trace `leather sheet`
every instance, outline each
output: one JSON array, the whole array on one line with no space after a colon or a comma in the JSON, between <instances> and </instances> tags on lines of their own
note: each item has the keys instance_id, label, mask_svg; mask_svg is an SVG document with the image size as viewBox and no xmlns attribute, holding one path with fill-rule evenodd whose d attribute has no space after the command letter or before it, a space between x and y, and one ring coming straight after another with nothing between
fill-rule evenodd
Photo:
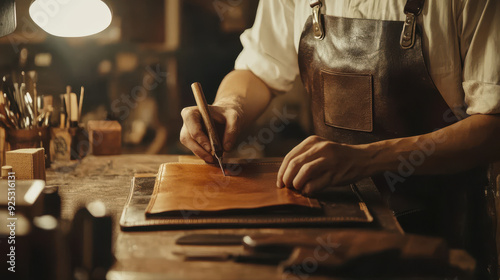
<instances>
[{"instance_id":1,"label":"leather sheet","mask_svg":"<svg viewBox=\"0 0 500 280\"><path fill-rule=\"evenodd\" d=\"M273 163L229 164L224 166L227 176L223 176L219 167L214 165L186 163L169 163L161 165L156 179L154 192L146 211L148 215L160 214L164 216L175 216L182 215L189 211L194 211L198 214L203 215L233 213L255 213L261 211L270 212L293 211L297 214L323 211L317 199L305 197L295 191L285 188L280 189L276 187L276 179L280 164L278 161Z\"/></svg>"},{"instance_id":2,"label":"leather sheet","mask_svg":"<svg viewBox=\"0 0 500 280\"><path fill-rule=\"evenodd\" d=\"M122 213L120 220L121 229L127 231L150 230L171 230L202 228L213 228L288 227L309 227L313 226L342 227L348 226L365 227L377 226L372 217L361 197L355 184L327 189L314 199L309 201L313 207L300 205L281 205L251 209L235 209L216 211L175 211L164 213L150 214L146 213L146 208L153 207L158 198L155 193L157 180L153 174L136 174L131 183L130 193ZM188 178L199 176L205 164L192 166L196 172L177 174L178 189L187 188L185 184ZM267 164L267 171L257 176L264 178L270 178L276 176L266 172L276 172ZM213 166L208 168L215 173L208 173L217 177L221 170ZM226 169L226 172L237 172L237 170ZM214 189L207 189L209 194L213 194ZM274 182L271 189L275 192ZM321 208L315 207L317 202ZM184 165L188 163L180 163Z\"/></svg>"}]
</instances>

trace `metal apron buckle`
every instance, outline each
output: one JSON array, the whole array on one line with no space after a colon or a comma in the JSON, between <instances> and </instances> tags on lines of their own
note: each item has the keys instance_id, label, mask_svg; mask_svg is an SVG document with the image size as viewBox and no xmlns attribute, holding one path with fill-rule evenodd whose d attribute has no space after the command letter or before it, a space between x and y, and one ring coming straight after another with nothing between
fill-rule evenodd
<instances>
[{"instance_id":1,"label":"metal apron buckle","mask_svg":"<svg viewBox=\"0 0 500 280\"><path fill-rule=\"evenodd\" d=\"M325 37L324 29L320 16L320 10L322 6L322 2L319 0L310 0L310 6L312 9L312 16L314 36L317 39L321 40Z\"/></svg>"},{"instance_id":2,"label":"metal apron buckle","mask_svg":"<svg viewBox=\"0 0 500 280\"><path fill-rule=\"evenodd\" d=\"M412 48L415 42L416 19L421 12L425 0L408 0L405 6L404 11L406 17L400 39L400 45L402 49L408 49Z\"/></svg>"}]
</instances>

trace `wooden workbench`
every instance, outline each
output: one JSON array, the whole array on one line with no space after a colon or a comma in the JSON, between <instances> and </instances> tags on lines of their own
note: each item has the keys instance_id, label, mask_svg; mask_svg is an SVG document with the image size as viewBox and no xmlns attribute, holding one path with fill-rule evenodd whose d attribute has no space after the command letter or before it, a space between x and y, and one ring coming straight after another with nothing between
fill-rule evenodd
<instances>
[{"instance_id":1,"label":"wooden workbench","mask_svg":"<svg viewBox=\"0 0 500 280\"><path fill-rule=\"evenodd\" d=\"M249 264L243 264L231 262L185 262L171 252L183 249L174 243L177 238L187 233L227 233L250 234L259 232L282 233L286 235L293 235L297 233L320 233L329 230L324 228L250 229L233 229L152 231L148 232L121 232L118 222L129 193L131 180L135 173L156 173L161 163L178 161L178 156L160 155L120 155L118 156L88 156L80 162L54 163L47 173L47 185L53 185L58 186L62 200L62 219L71 220L78 206L93 200L100 200L105 203L114 220L113 244L116 262L108 274L108 279L219 279L282 279L276 266ZM389 209L384 206L378 192L370 179L364 179L357 184L362 196L375 219L375 223L382 229L395 232L400 231L400 227ZM234 252L243 251L239 246L233 246L221 248L204 246L203 250L222 250ZM313 277L307 279L325 279Z\"/></svg>"}]
</instances>

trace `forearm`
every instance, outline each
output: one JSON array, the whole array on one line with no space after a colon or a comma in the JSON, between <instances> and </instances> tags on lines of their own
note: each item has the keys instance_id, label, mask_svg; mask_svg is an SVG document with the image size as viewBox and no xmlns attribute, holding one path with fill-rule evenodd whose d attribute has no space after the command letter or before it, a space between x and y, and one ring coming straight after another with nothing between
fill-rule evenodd
<instances>
[{"instance_id":1,"label":"forearm","mask_svg":"<svg viewBox=\"0 0 500 280\"><path fill-rule=\"evenodd\" d=\"M474 115L452 125L428 134L405 138L393 139L359 146L357 147L368 152L369 159L365 175L369 176L387 171L398 172L403 164L410 165L414 170L414 174L427 174L452 173L472 168L480 164L500 160L500 115Z\"/></svg>"},{"instance_id":2,"label":"forearm","mask_svg":"<svg viewBox=\"0 0 500 280\"><path fill-rule=\"evenodd\" d=\"M243 124L244 126L252 122L263 112L270 102L273 95L270 88L259 78L250 71L246 70L234 70L227 75L221 83L218 90L216 98L213 105L220 106L230 106L240 111L243 118Z\"/></svg>"}]
</instances>

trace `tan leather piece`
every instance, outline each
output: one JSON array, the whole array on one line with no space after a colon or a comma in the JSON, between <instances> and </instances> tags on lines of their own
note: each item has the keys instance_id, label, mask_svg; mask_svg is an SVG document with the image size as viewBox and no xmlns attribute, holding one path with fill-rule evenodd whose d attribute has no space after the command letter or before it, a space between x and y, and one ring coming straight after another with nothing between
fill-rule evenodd
<instances>
[{"instance_id":1,"label":"tan leather piece","mask_svg":"<svg viewBox=\"0 0 500 280\"><path fill-rule=\"evenodd\" d=\"M373 118L372 101L373 97L372 84L372 75L368 74L355 74L337 73L321 69L322 89L324 100L324 120L326 125L341 128L369 132L373 131Z\"/></svg>"},{"instance_id":2,"label":"tan leather piece","mask_svg":"<svg viewBox=\"0 0 500 280\"><path fill-rule=\"evenodd\" d=\"M223 176L219 167L214 165L182 163L167 163L160 166L151 200L146 210L147 214L171 213L175 215L183 211L216 211L250 209L279 206L301 206L305 209L321 209L320 203L315 199L309 198L286 188L280 189L276 187L277 172L281 163L264 163L229 165L225 166L226 177Z\"/></svg>"},{"instance_id":3,"label":"tan leather piece","mask_svg":"<svg viewBox=\"0 0 500 280\"><path fill-rule=\"evenodd\" d=\"M123 231L162 230L175 230L199 228L247 228L254 227L269 228L292 227L339 227L344 226L369 227L378 227L378 224L373 224L374 219L362 199L362 194L355 184L330 188L317 199L323 208L322 209L299 206L291 207L285 205L287 211L271 211L267 208L261 209L244 209L240 211L220 212L182 211L175 213L174 212L154 214L145 213L155 189L156 175L150 177L135 177L132 181L129 196L120 219L120 226ZM375 190L368 190L368 195ZM262 160L257 159L254 163ZM365 181L362 185L369 183Z\"/></svg>"}]
</instances>

